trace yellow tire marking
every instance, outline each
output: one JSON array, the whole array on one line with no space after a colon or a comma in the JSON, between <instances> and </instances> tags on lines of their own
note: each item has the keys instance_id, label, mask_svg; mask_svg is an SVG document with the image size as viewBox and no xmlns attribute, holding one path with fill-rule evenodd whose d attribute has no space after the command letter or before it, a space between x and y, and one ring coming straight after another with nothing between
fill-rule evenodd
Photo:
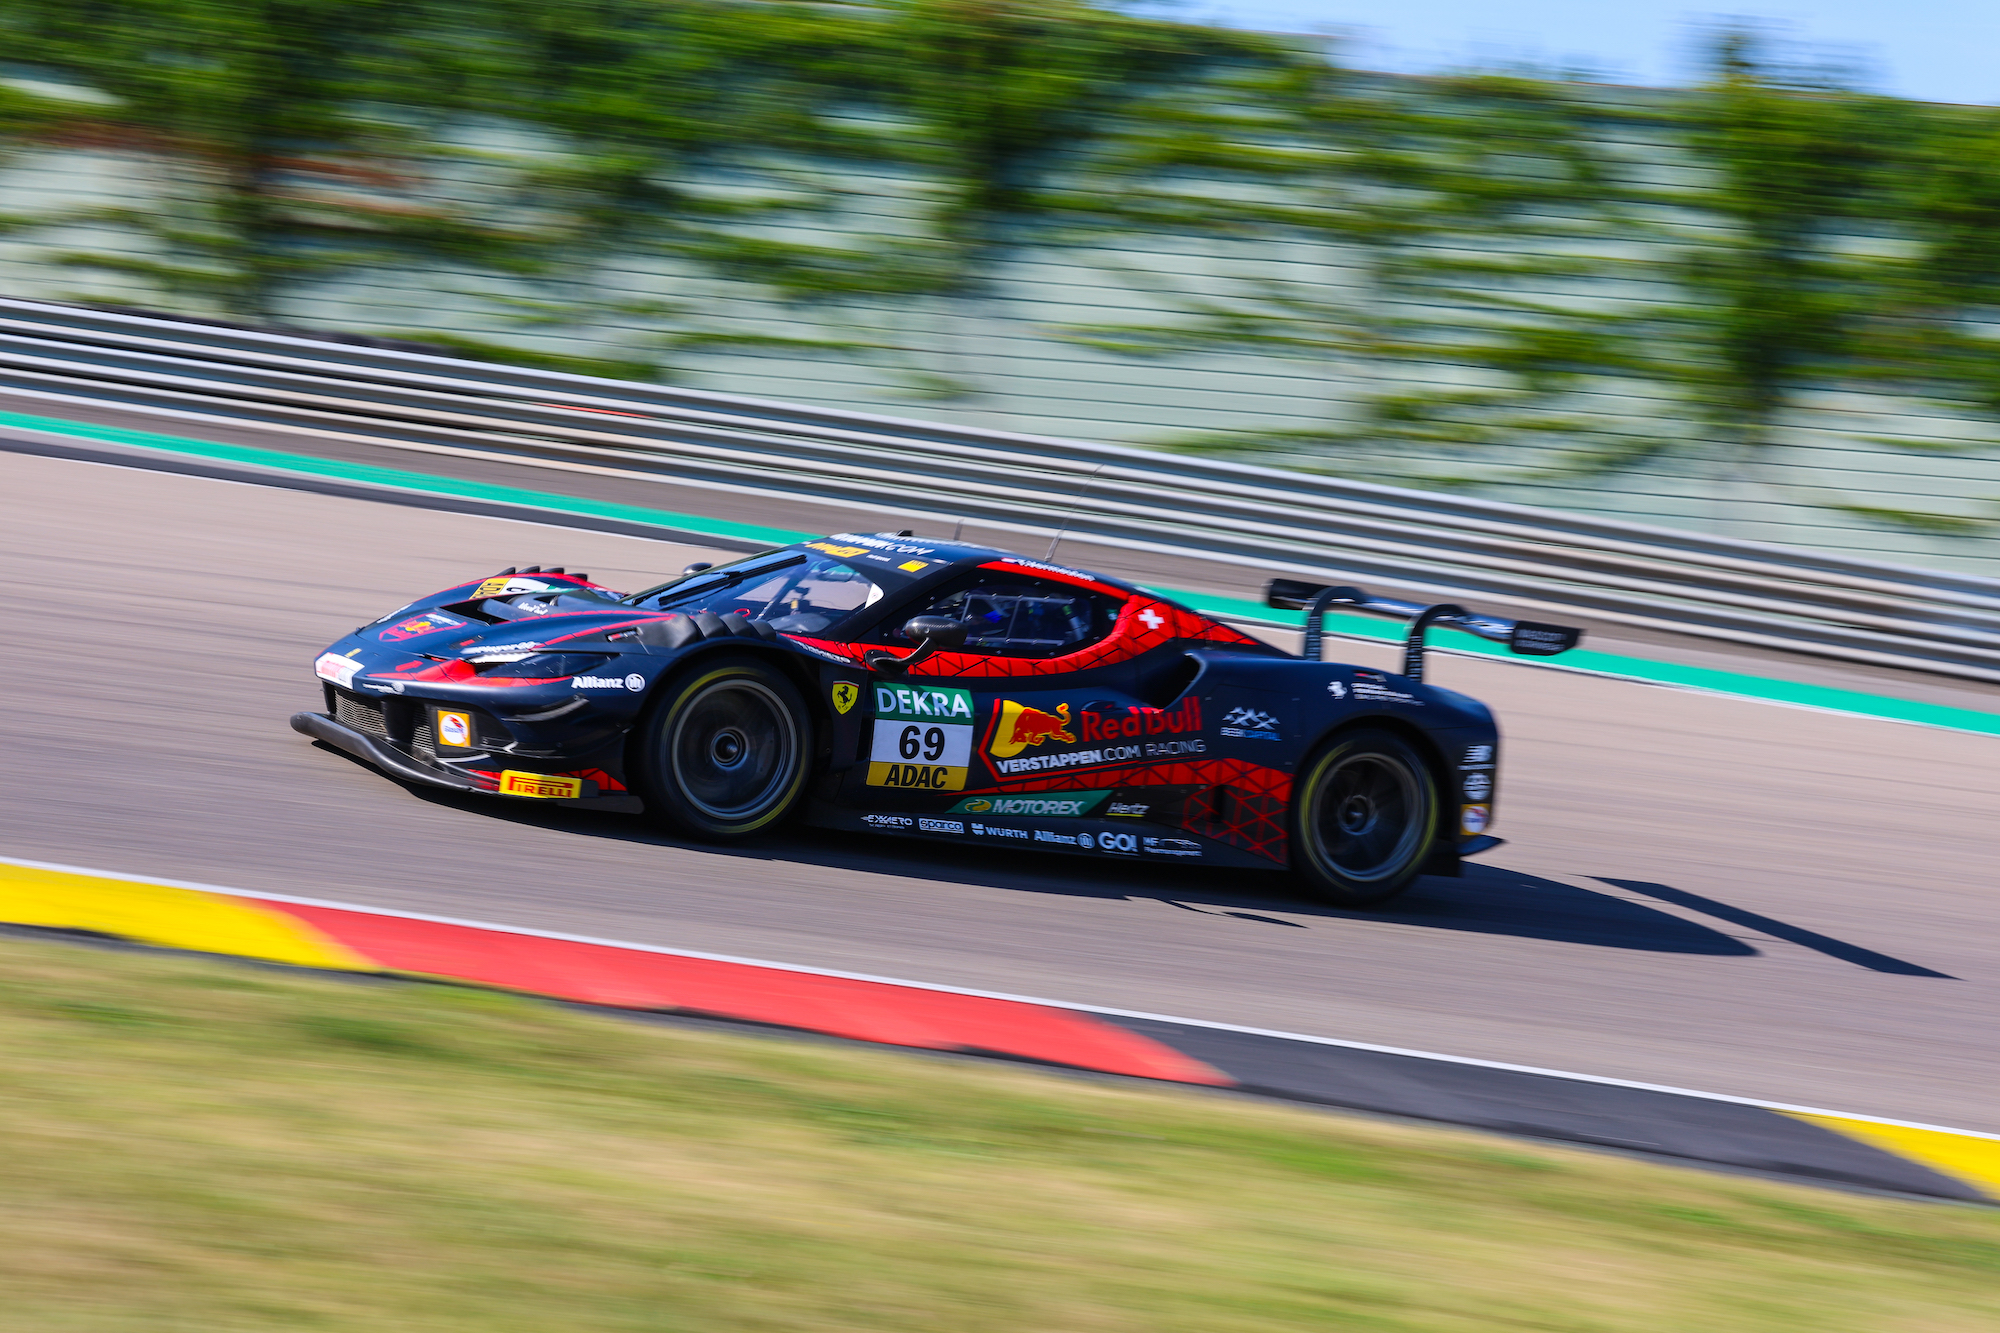
<instances>
[{"instance_id":1,"label":"yellow tire marking","mask_svg":"<svg viewBox=\"0 0 2000 1333\"><path fill-rule=\"evenodd\" d=\"M1972 1185L2000 1201L2000 1139L1827 1115L1787 1111L1792 1117L1814 1123L1927 1166Z\"/></svg>"},{"instance_id":2,"label":"yellow tire marking","mask_svg":"<svg viewBox=\"0 0 2000 1333\"><path fill-rule=\"evenodd\" d=\"M94 931L158 946L255 958L295 965L339 970L380 971L379 966L291 916L252 902L194 890L0 863L0 923Z\"/></svg>"}]
</instances>

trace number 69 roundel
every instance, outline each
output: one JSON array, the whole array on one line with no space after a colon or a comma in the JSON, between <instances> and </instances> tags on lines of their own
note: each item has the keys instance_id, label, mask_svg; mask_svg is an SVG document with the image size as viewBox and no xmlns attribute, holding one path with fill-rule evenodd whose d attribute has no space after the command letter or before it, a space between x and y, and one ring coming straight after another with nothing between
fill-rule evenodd
<instances>
[{"instance_id":1,"label":"number 69 roundel","mask_svg":"<svg viewBox=\"0 0 2000 1333\"><path fill-rule=\"evenodd\" d=\"M964 790L967 782L974 737L974 710L970 691L918 683L874 686L875 708L867 781L869 786L950 791Z\"/></svg>"}]
</instances>

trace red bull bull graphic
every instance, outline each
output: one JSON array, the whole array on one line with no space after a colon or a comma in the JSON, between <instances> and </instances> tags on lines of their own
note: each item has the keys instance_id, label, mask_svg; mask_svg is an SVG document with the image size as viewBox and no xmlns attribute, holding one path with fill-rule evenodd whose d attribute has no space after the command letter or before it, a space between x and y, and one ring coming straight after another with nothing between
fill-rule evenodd
<instances>
[{"instance_id":1,"label":"red bull bull graphic","mask_svg":"<svg viewBox=\"0 0 2000 1333\"><path fill-rule=\"evenodd\" d=\"M867 786L936 791L963 791L971 760L974 715L971 694L965 690L922 685L896 686L877 684L873 690L875 708Z\"/></svg>"},{"instance_id":2,"label":"red bull bull graphic","mask_svg":"<svg viewBox=\"0 0 2000 1333\"><path fill-rule=\"evenodd\" d=\"M1077 738L1070 730L1070 705L1061 702L1054 713L1006 699L1002 703L989 749L996 757L1009 758L1030 747L1037 747L1050 740L1075 745Z\"/></svg>"},{"instance_id":3,"label":"red bull bull graphic","mask_svg":"<svg viewBox=\"0 0 2000 1333\"><path fill-rule=\"evenodd\" d=\"M465 619L442 612L433 611L404 620L378 632L378 639L385 642L392 642L463 627L471 623Z\"/></svg>"}]
</instances>

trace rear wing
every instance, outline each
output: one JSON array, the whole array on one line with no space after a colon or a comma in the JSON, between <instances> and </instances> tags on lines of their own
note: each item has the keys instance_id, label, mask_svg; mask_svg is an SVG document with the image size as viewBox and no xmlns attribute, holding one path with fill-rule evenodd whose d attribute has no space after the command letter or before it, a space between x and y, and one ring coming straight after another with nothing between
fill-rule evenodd
<instances>
[{"instance_id":1,"label":"rear wing","mask_svg":"<svg viewBox=\"0 0 2000 1333\"><path fill-rule=\"evenodd\" d=\"M1298 580L1274 579L1267 586L1266 604L1278 608L1301 610L1307 612L1303 657L1310 661L1321 661L1325 612L1334 605L1410 622L1404 649L1403 675L1416 682L1423 679L1426 632L1432 625L1445 625L1509 647L1516 654L1552 657L1576 646L1584 632L1570 627L1477 614L1453 603L1426 604L1376 596L1354 587L1316 584Z\"/></svg>"}]
</instances>

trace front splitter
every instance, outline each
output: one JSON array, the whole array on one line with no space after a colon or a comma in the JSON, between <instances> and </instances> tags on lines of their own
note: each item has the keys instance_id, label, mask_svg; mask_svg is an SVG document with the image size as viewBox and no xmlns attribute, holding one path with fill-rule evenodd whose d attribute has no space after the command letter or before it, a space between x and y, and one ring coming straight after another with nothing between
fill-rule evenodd
<instances>
[{"instance_id":1,"label":"front splitter","mask_svg":"<svg viewBox=\"0 0 2000 1333\"><path fill-rule=\"evenodd\" d=\"M385 742L345 725L322 713L301 712L293 715L289 722L294 730L339 749L405 781L515 801L532 800L545 804L620 813L643 813L644 803L630 792L612 792L578 799L529 797L499 792L452 772L423 764Z\"/></svg>"}]
</instances>

